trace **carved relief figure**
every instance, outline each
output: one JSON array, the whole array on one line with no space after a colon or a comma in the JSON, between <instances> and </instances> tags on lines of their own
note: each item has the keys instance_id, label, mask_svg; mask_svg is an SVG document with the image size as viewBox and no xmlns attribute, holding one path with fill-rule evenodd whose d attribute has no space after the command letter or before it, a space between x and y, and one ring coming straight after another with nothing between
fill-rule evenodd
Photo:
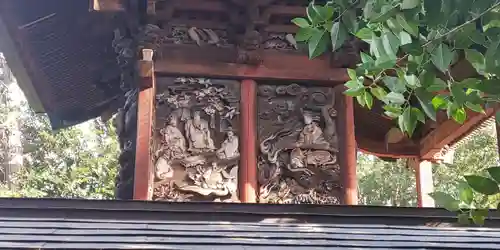
<instances>
[{"instance_id":1,"label":"carved relief figure","mask_svg":"<svg viewBox=\"0 0 500 250\"><path fill-rule=\"evenodd\" d=\"M157 120L165 116L169 118L164 128L158 128L156 163L156 176L155 191L153 196L154 200L180 201L198 200L203 201L237 201L237 185L236 180L238 168L239 156L237 129L233 131L232 124L238 124L239 112L239 86L237 82L196 78L178 78L167 84L158 85L157 101L158 105L156 110ZM210 121L204 120L208 117Z\"/></svg>"},{"instance_id":2,"label":"carved relief figure","mask_svg":"<svg viewBox=\"0 0 500 250\"><path fill-rule=\"evenodd\" d=\"M214 143L211 137L210 133L210 129L207 121L203 120L200 116L200 111L195 111L192 118L186 122L186 126L185 129L189 144L188 150L195 153L215 150Z\"/></svg>"},{"instance_id":3,"label":"carved relief figure","mask_svg":"<svg viewBox=\"0 0 500 250\"><path fill-rule=\"evenodd\" d=\"M159 132L163 135L163 150L165 153L167 159L172 160L177 159L181 159L185 156L186 148L186 142L184 136L181 131L177 127L177 119L175 115L171 115L169 119L167 126Z\"/></svg>"},{"instance_id":4,"label":"carved relief figure","mask_svg":"<svg viewBox=\"0 0 500 250\"><path fill-rule=\"evenodd\" d=\"M233 158L239 156L239 148L238 150L239 144L239 139L235 136L233 131L231 130L227 132L227 136L226 138L222 143L221 147L217 151L217 155L219 159L228 159Z\"/></svg>"},{"instance_id":5,"label":"carved relief figure","mask_svg":"<svg viewBox=\"0 0 500 250\"><path fill-rule=\"evenodd\" d=\"M321 128L313 120L310 113L303 113L303 120L305 125L299 135L297 142L298 147L306 146L313 147L319 147L327 149L330 146L323 136L323 132Z\"/></svg>"},{"instance_id":6,"label":"carved relief figure","mask_svg":"<svg viewBox=\"0 0 500 250\"><path fill-rule=\"evenodd\" d=\"M334 99L335 93L332 89L319 87L305 88L295 84L286 86L263 85L259 87L259 135L260 145L259 166L260 202L281 203L322 203L339 204L340 184L339 169L337 161L337 137L335 123L336 116Z\"/></svg>"}]
</instances>

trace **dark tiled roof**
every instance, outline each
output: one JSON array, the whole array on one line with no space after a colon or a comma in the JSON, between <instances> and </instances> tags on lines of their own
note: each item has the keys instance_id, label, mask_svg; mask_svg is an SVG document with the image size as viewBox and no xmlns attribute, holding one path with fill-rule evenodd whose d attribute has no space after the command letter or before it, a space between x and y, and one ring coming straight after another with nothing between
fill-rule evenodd
<instances>
[{"instance_id":1,"label":"dark tiled roof","mask_svg":"<svg viewBox=\"0 0 500 250\"><path fill-rule=\"evenodd\" d=\"M427 227L420 224L431 221L451 221L454 215L438 209L426 209L366 207L287 205L173 203L156 203L112 201L12 200L0 200L0 248L45 249L300 249L500 249L500 229L486 228L457 228Z\"/></svg>"},{"instance_id":2,"label":"dark tiled roof","mask_svg":"<svg viewBox=\"0 0 500 250\"><path fill-rule=\"evenodd\" d=\"M118 24L116 15L102 12L89 12L89 0L79 0L64 1L56 0L44 0L42 5L28 0L6 0L0 2L0 17L7 27L9 35L13 40L15 48L21 56L24 67L27 67L34 89L39 97L55 128L68 126L98 116L111 105L117 106L121 104L112 101L123 96L119 86L119 71L115 58L115 54L111 44L114 30Z\"/></svg>"}]
</instances>

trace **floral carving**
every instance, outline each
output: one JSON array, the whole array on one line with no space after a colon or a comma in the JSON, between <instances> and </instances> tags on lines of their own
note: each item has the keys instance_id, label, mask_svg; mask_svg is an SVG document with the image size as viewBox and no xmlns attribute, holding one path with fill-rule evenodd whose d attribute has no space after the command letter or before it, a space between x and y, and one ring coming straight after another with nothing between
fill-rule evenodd
<instances>
[{"instance_id":1,"label":"floral carving","mask_svg":"<svg viewBox=\"0 0 500 250\"><path fill-rule=\"evenodd\" d=\"M158 84L157 103L157 121L167 118L162 127L157 128L155 160L156 180L154 196L154 200L181 201L237 201L237 173L239 158L239 142L236 129L234 125L238 124L239 112L239 86L236 82L198 78L180 78L174 79L164 78L168 84Z\"/></svg>"},{"instance_id":2,"label":"floral carving","mask_svg":"<svg viewBox=\"0 0 500 250\"><path fill-rule=\"evenodd\" d=\"M260 202L277 203L305 203L328 204L339 204L341 191L340 178L340 167L337 160L338 146L336 127L335 94L332 89L319 87L307 88L297 84L288 85L263 85L259 86L258 106L259 110L259 135L260 145L259 166Z\"/></svg>"}]
</instances>

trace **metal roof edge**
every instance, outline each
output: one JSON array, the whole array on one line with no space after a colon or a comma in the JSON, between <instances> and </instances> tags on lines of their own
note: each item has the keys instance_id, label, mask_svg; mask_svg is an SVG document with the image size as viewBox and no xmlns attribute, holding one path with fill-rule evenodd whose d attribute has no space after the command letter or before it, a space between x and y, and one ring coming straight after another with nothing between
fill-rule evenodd
<instances>
[{"instance_id":1,"label":"metal roof edge","mask_svg":"<svg viewBox=\"0 0 500 250\"><path fill-rule=\"evenodd\" d=\"M41 101L34 87L32 79L19 54L18 53L16 46L9 33L7 28L0 14L0 50L4 55L6 59L10 69L13 73L19 86L27 99L30 106L36 113L44 113L45 110Z\"/></svg>"}]
</instances>

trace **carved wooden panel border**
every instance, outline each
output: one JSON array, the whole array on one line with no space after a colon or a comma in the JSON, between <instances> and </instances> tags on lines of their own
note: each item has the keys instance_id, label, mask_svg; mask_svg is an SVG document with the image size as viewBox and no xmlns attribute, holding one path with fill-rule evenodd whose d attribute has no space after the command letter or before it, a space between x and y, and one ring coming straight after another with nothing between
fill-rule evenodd
<instances>
[{"instance_id":1,"label":"carved wooden panel border","mask_svg":"<svg viewBox=\"0 0 500 250\"><path fill-rule=\"evenodd\" d=\"M336 93L333 88L325 87L311 87L294 83L284 85L273 82L263 82L259 85L257 98L258 108L258 138L260 150L258 162L260 193L260 203L302 203L325 204L340 204L343 196L342 187L341 168L337 158L339 153L337 127Z\"/></svg>"},{"instance_id":2,"label":"carved wooden panel border","mask_svg":"<svg viewBox=\"0 0 500 250\"><path fill-rule=\"evenodd\" d=\"M155 188L153 196L153 200L176 201L217 201L238 202L237 187L239 157L239 119L240 85L238 81L179 77L181 78L159 78L157 85L156 127L154 133Z\"/></svg>"}]
</instances>

